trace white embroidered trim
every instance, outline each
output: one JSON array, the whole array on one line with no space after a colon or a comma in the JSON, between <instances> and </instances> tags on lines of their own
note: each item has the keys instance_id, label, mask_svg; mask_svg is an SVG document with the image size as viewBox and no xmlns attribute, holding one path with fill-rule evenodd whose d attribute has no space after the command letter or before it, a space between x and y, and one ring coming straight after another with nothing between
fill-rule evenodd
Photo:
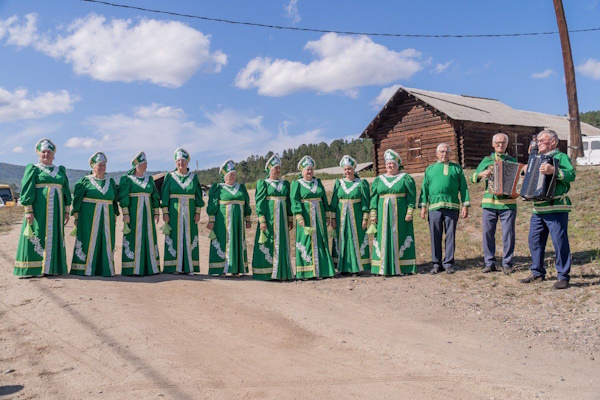
<instances>
[{"instance_id":1,"label":"white embroidered trim","mask_svg":"<svg viewBox=\"0 0 600 400\"><path fill-rule=\"evenodd\" d=\"M83 262L86 260L86 254L83 252L82 247L82 243L77 237L75 241L75 246L74 250L77 257Z\"/></svg>"},{"instance_id":2,"label":"white embroidered trim","mask_svg":"<svg viewBox=\"0 0 600 400\"><path fill-rule=\"evenodd\" d=\"M176 257L177 255L177 253L173 246L173 242L170 236L166 235L165 238L165 243L167 244L168 250L172 257Z\"/></svg>"},{"instance_id":3,"label":"white embroidered trim","mask_svg":"<svg viewBox=\"0 0 600 400\"><path fill-rule=\"evenodd\" d=\"M144 189L147 187L149 180L149 176L147 176L140 180L139 178L134 175L127 175L134 183Z\"/></svg>"},{"instance_id":4,"label":"white embroidered trim","mask_svg":"<svg viewBox=\"0 0 600 400\"><path fill-rule=\"evenodd\" d=\"M135 259L135 255L133 251L130 248L130 243L124 236L123 238L123 251L128 259L133 260Z\"/></svg>"},{"instance_id":5,"label":"white embroidered trim","mask_svg":"<svg viewBox=\"0 0 600 400\"><path fill-rule=\"evenodd\" d=\"M44 249L41 245L40 240L40 238L36 236L32 236L28 238L30 239L29 240L34 246L34 251L41 257L43 257Z\"/></svg>"},{"instance_id":6,"label":"white embroidered trim","mask_svg":"<svg viewBox=\"0 0 600 400\"><path fill-rule=\"evenodd\" d=\"M365 255L365 250L368 245L368 235L366 234L365 233L363 242L360 247L360 255L363 256Z\"/></svg>"},{"instance_id":7,"label":"white embroidered trim","mask_svg":"<svg viewBox=\"0 0 600 400\"><path fill-rule=\"evenodd\" d=\"M333 240L332 240L338 257L340 256L339 245L338 247L338 242L337 238L333 238Z\"/></svg>"},{"instance_id":8,"label":"white embroidered trim","mask_svg":"<svg viewBox=\"0 0 600 400\"><path fill-rule=\"evenodd\" d=\"M339 179L340 185L344 192L348 195L361 183L361 179L360 178L356 178L354 181L350 181L354 183L348 189L345 185L345 182L348 182L344 179Z\"/></svg>"},{"instance_id":9,"label":"white embroidered trim","mask_svg":"<svg viewBox=\"0 0 600 400\"><path fill-rule=\"evenodd\" d=\"M381 259L381 253L379 244L376 238L374 238L373 241L373 247L378 258Z\"/></svg>"},{"instance_id":10,"label":"white embroidered trim","mask_svg":"<svg viewBox=\"0 0 600 400\"><path fill-rule=\"evenodd\" d=\"M155 254L157 257L158 259L159 257L159 248L158 244L155 244L154 248L155 250Z\"/></svg>"},{"instance_id":11,"label":"white embroidered trim","mask_svg":"<svg viewBox=\"0 0 600 400\"><path fill-rule=\"evenodd\" d=\"M194 250L197 246L198 248L198 236L196 235L193 240L191 244L191 250Z\"/></svg>"},{"instance_id":12,"label":"white embroidered trim","mask_svg":"<svg viewBox=\"0 0 600 400\"><path fill-rule=\"evenodd\" d=\"M231 195L235 195L238 192L240 185L237 183L231 186L224 183L220 183L220 186L228 191Z\"/></svg>"},{"instance_id":13,"label":"white embroidered trim","mask_svg":"<svg viewBox=\"0 0 600 400\"><path fill-rule=\"evenodd\" d=\"M264 244L260 244L259 246L259 250L263 253L264 256L266 261L270 264L273 264L273 259L270 254L269 250Z\"/></svg>"},{"instance_id":14,"label":"white embroidered trim","mask_svg":"<svg viewBox=\"0 0 600 400\"><path fill-rule=\"evenodd\" d=\"M312 258L308 255L306 247L304 247L302 243L298 242L296 244L297 249L300 251L302 260L306 263L310 263L312 262Z\"/></svg>"},{"instance_id":15,"label":"white embroidered trim","mask_svg":"<svg viewBox=\"0 0 600 400\"><path fill-rule=\"evenodd\" d=\"M299 183L314 194L318 190L318 186L316 178L314 178L310 181L310 185L308 181L307 183L303 178L299 178L301 179L298 179Z\"/></svg>"},{"instance_id":16,"label":"white embroidered trim","mask_svg":"<svg viewBox=\"0 0 600 400\"><path fill-rule=\"evenodd\" d=\"M53 178L55 178L59 171L59 167L58 167L54 165L47 166L42 163L40 163L36 164L36 168L37 167ZM48 168L48 167L52 168L52 170Z\"/></svg>"},{"instance_id":17,"label":"white embroidered trim","mask_svg":"<svg viewBox=\"0 0 600 400\"><path fill-rule=\"evenodd\" d=\"M192 174L193 173L189 172L185 175L181 175L175 171L172 171L171 174L173 178L182 189L185 189L192 183L193 179ZM180 181L179 177L184 178L183 182Z\"/></svg>"},{"instance_id":18,"label":"white embroidered trim","mask_svg":"<svg viewBox=\"0 0 600 400\"><path fill-rule=\"evenodd\" d=\"M402 258L405 250L408 249L413 241L413 240L412 236L407 236L402 246L400 247L399 252L399 257L397 258Z\"/></svg>"},{"instance_id":19,"label":"white embroidered trim","mask_svg":"<svg viewBox=\"0 0 600 400\"><path fill-rule=\"evenodd\" d=\"M110 178L106 177L105 177L104 181L105 181L104 187L101 187L97 181L99 181L92 175L87 175L86 177L99 192L103 195L105 195L110 187Z\"/></svg>"},{"instance_id":20,"label":"white embroidered trim","mask_svg":"<svg viewBox=\"0 0 600 400\"><path fill-rule=\"evenodd\" d=\"M218 239L213 239L211 242L212 246L214 247L217 252L217 254L219 257L220 258L225 259L225 254L222 249L221 250L220 243L216 240Z\"/></svg>"},{"instance_id":21,"label":"white embroidered trim","mask_svg":"<svg viewBox=\"0 0 600 400\"><path fill-rule=\"evenodd\" d=\"M380 180L390 189L406 174L404 173L399 173L390 183L387 179L388 177L384 174L380 175Z\"/></svg>"},{"instance_id":22,"label":"white embroidered trim","mask_svg":"<svg viewBox=\"0 0 600 400\"><path fill-rule=\"evenodd\" d=\"M268 183L275 189L279 192L281 192L283 188L284 184L282 180L277 180L277 181L269 179L264 180Z\"/></svg>"}]
</instances>

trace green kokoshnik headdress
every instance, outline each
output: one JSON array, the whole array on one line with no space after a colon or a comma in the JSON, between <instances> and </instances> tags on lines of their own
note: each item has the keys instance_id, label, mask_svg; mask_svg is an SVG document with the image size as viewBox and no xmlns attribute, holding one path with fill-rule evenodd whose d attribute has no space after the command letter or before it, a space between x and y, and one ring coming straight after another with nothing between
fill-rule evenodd
<instances>
[{"instance_id":1,"label":"green kokoshnik headdress","mask_svg":"<svg viewBox=\"0 0 600 400\"><path fill-rule=\"evenodd\" d=\"M49 139L45 138L43 138L37 142L35 147L36 151L38 154L45 150L49 150L53 153L55 153L57 148L55 144Z\"/></svg>"},{"instance_id":2,"label":"green kokoshnik headdress","mask_svg":"<svg viewBox=\"0 0 600 400\"><path fill-rule=\"evenodd\" d=\"M267 173L267 177L268 177L271 169L276 166L281 166L281 160L278 154L273 154L267 161L265 165L264 171Z\"/></svg>"},{"instance_id":3,"label":"green kokoshnik headdress","mask_svg":"<svg viewBox=\"0 0 600 400\"><path fill-rule=\"evenodd\" d=\"M108 160L106 156L103 152L96 152L90 157L89 162L90 167L94 168L94 166L102 162L106 164Z\"/></svg>"},{"instance_id":4,"label":"green kokoshnik headdress","mask_svg":"<svg viewBox=\"0 0 600 400\"><path fill-rule=\"evenodd\" d=\"M315 167L315 162L310 156L306 155L299 162L297 166L297 169L301 172L308 167Z\"/></svg>"},{"instance_id":5,"label":"green kokoshnik headdress","mask_svg":"<svg viewBox=\"0 0 600 400\"><path fill-rule=\"evenodd\" d=\"M190 156L188 152L184 149L180 147L181 148L177 148L174 153L174 160L176 161L180 159L184 159L188 161L189 163L190 159Z\"/></svg>"},{"instance_id":6,"label":"green kokoshnik headdress","mask_svg":"<svg viewBox=\"0 0 600 400\"><path fill-rule=\"evenodd\" d=\"M387 164L388 161L392 161L395 162L400 168L402 165L402 161L400 155L395 151L391 149L389 149L385 151L384 155L384 159Z\"/></svg>"},{"instance_id":7,"label":"green kokoshnik headdress","mask_svg":"<svg viewBox=\"0 0 600 400\"><path fill-rule=\"evenodd\" d=\"M356 169L357 164L356 160L352 157L348 155L344 155L341 160L339 164L341 168L348 166L353 167L351 168Z\"/></svg>"},{"instance_id":8,"label":"green kokoshnik headdress","mask_svg":"<svg viewBox=\"0 0 600 400\"><path fill-rule=\"evenodd\" d=\"M222 181L224 181L224 177L228 174L233 171L235 171L235 164L233 160L229 159L223 163L219 171L220 176L221 174Z\"/></svg>"},{"instance_id":9,"label":"green kokoshnik headdress","mask_svg":"<svg viewBox=\"0 0 600 400\"><path fill-rule=\"evenodd\" d=\"M136 166L143 163L147 163L147 160L145 152L141 151L132 159L131 163L132 167L126 174L131 175L135 173Z\"/></svg>"}]
</instances>

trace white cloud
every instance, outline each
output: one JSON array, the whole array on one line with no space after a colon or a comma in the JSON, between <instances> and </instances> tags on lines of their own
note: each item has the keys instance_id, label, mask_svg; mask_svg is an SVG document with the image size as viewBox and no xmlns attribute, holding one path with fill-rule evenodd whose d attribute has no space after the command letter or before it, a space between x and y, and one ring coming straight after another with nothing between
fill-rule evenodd
<instances>
[{"instance_id":1,"label":"white cloud","mask_svg":"<svg viewBox=\"0 0 600 400\"><path fill-rule=\"evenodd\" d=\"M286 17L290 19L294 24L300 22L301 18L299 14L297 2L297 0L290 0L290 2L286 5L284 5L284 9L286 13Z\"/></svg>"},{"instance_id":2,"label":"white cloud","mask_svg":"<svg viewBox=\"0 0 600 400\"><path fill-rule=\"evenodd\" d=\"M121 114L91 117L87 122L93 132L89 137L73 137L67 140L66 146L70 148L105 151L111 160L121 167L125 166L138 151L143 150L147 153L152 169L159 169L157 166L172 167L172 152L181 145L192 154L192 165L198 160L201 168L220 165L227 157L237 160L244 159L253 154L264 154L268 149L279 153L285 149L296 147L303 143L313 143L325 140L321 128L302 132L288 133L289 121L281 121L279 132L272 132L264 127L264 116L227 109L216 112L205 112L201 122L191 120L182 109L156 104L135 108L129 115Z\"/></svg>"},{"instance_id":3,"label":"white cloud","mask_svg":"<svg viewBox=\"0 0 600 400\"><path fill-rule=\"evenodd\" d=\"M374 108L378 109L380 108L387 103L387 102L391 97L397 91L400 86L401 85L394 85L389 87L383 88L379 94L371 103L372 104Z\"/></svg>"},{"instance_id":4,"label":"white cloud","mask_svg":"<svg viewBox=\"0 0 600 400\"><path fill-rule=\"evenodd\" d=\"M227 55L220 50L210 51L211 37L180 22L142 19L135 23L131 20L117 19L107 20L104 16L93 14L75 20L60 34L37 35L37 17L33 14L26 15L24 23L15 16L0 22L0 38L8 34L6 43L17 46L32 46L37 50L58 60L62 60L72 65L74 72L80 75L88 75L94 79L107 82L114 81L128 82L139 81L148 81L157 85L168 87L180 87L199 70L218 73L227 63Z\"/></svg>"},{"instance_id":5,"label":"white cloud","mask_svg":"<svg viewBox=\"0 0 600 400\"><path fill-rule=\"evenodd\" d=\"M555 72L551 69L549 69L543 70L545 71L534 73L530 76L535 79L544 79L549 77L555 74Z\"/></svg>"},{"instance_id":6,"label":"white cloud","mask_svg":"<svg viewBox=\"0 0 600 400\"><path fill-rule=\"evenodd\" d=\"M0 87L0 122L7 122L31 119L39 119L57 113L67 113L73 110L73 104L79 100L79 96L74 96L63 90L56 92L51 92L39 93L35 96L28 96L28 90L21 88L12 92Z\"/></svg>"},{"instance_id":7,"label":"white cloud","mask_svg":"<svg viewBox=\"0 0 600 400\"><path fill-rule=\"evenodd\" d=\"M577 69L582 75L590 78L594 80L600 80L600 61L592 58L590 58L584 63L578 66Z\"/></svg>"},{"instance_id":8,"label":"white cloud","mask_svg":"<svg viewBox=\"0 0 600 400\"><path fill-rule=\"evenodd\" d=\"M342 92L356 95L356 87L368 85L382 85L401 79L408 79L423 68L418 51L410 48L397 52L375 43L367 36L344 36L333 33L326 33L318 40L309 42L303 47L315 56L315 60L308 64L295 61L257 57L250 61L236 76L235 85L244 89L257 88L259 94L270 96L283 96L299 91L310 90L322 93Z\"/></svg>"},{"instance_id":9,"label":"white cloud","mask_svg":"<svg viewBox=\"0 0 600 400\"><path fill-rule=\"evenodd\" d=\"M12 150L13 153L20 154L24 152L22 151L24 151L22 146L16 146L18 147L14 147Z\"/></svg>"},{"instance_id":10,"label":"white cloud","mask_svg":"<svg viewBox=\"0 0 600 400\"><path fill-rule=\"evenodd\" d=\"M432 73L439 74L445 71L453 62L454 61L449 61L443 64L437 63L435 67L432 71Z\"/></svg>"}]
</instances>

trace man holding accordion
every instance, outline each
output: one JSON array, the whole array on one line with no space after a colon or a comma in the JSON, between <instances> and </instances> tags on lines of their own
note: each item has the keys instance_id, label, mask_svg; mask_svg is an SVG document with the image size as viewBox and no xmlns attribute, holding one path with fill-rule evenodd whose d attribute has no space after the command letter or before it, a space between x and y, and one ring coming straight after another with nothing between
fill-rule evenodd
<instances>
[{"instance_id":1,"label":"man holding accordion","mask_svg":"<svg viewBox=\"0 0 600 400\"><path fill-rule=\"evenodd\" d=\"M484 179L486 188L482 201L482 224L483 230L484 274L497 270L495 253L496 249L495 236L498 219L500 219L502 227L503 258L502 263L502 271L508 276L512 271L512 259L515 247L515 226L517 211L516 198L509 195L496 194L492 187L499 177L492 177L494 164L498 161L507 161L512 164L518 161L506 153L509 137L503 133L496 133L492 139L493 153L483 159L471 177L472 182L476 183Z\"/></svg>"},{"instance_id":2,"label":"man holding accordion","mask_svg":"<svg viewBox=\"0 0 600 400\"><path fill-rule=\"evenodd\" d=\"M556 179L554 195L550 200L534 202L533 212L530 222L530 228L528 238L529 248L532 256L531 273L527 278L521 280L522 283L531 283L544 281L546 272L544 265L545 249L548 237L550 234L556 254L556 267L558 278L554 285L554 289L565 289L569 287L571 263L571 255L568 237L568 214L571 209L571 202L567 194L570 188L570 183L575 180L575 171L567 155L557 150L559 141L558 136L553 130L545 129L537 135L537 144L539 154L554 158L552 163L543 162L539 168L540 173L549 176L555 175Z\"/></svg>"}]
</instances>

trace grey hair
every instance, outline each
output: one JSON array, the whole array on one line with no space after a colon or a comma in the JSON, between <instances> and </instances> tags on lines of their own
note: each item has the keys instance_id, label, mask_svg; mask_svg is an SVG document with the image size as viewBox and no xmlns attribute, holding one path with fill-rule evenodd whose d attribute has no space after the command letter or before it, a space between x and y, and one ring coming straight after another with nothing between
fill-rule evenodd
<instances>
[{"instance_id":1,"label":"grey hair","mask_svg":"<svg viewBox=\"0 0 600 400\"><path fill-rule=\"evenodd\" d=\"M447 148L449 153L451 150L450 146L446 143L441 143L437 145L436 152L438 152L443 148Z\"/></svg>"},{"instance_id":2,"label":"grey hair","mask_svg":"<svg viewBox=\"0 0 600 400\"><path fill-rule=\"evenodd\" d=\"M493 143L496 139L496 137L501 136L503 136L506 140L507 144L509 142L509 138L508 135L502 132L499 132L495 134L492 139Z\"/></svg>"},{"instance_id":3,"label":"grey hair","mask_svg":"<svg viewBox=\"0 0 600 400\"><path fill-rule=\"evenodd\" d=\"M559 141L558 135L554 130L548 129L544 129L544 130L540 132L537 136L538 138L542 135L544 134L549 136L550 138L555 140L557 144Z\"/></svg>"}]
</instances>

